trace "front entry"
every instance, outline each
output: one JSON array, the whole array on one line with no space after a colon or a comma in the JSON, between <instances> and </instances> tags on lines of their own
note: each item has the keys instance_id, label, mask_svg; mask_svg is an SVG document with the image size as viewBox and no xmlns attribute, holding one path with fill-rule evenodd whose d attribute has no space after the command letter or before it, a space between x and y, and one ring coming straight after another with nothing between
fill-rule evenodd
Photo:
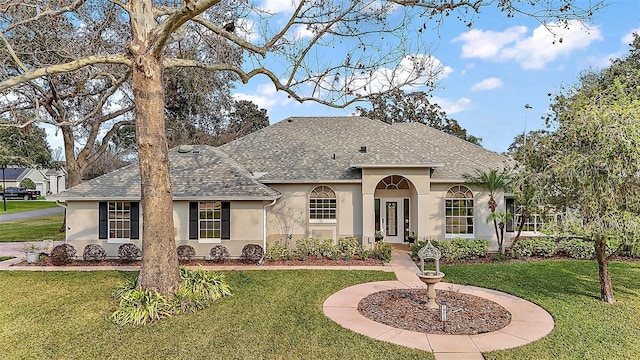
<instances>
[{"instance_id":1,"label":"front entry","mask_svg":"<svg viewBox=\"0 0 640 360\"><path fill-rule=\"evenodd\" d=\"M376 201L376 205L379 205L379 211L375 211L380 217L378 223L384 234L384 241L392 243L403 243L409 231L409 198L383 198Z\"/></svg>"}]
</instances>

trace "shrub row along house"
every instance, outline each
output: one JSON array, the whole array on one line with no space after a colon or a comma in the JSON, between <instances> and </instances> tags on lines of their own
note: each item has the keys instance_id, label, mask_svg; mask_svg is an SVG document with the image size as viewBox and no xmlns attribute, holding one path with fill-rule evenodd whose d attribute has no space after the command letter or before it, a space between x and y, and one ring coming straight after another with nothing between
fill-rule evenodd
<instances>
[{"instance_id":1,"label":"shrub row along house","mask_svg":"<svg viewBox=\"0 0 640 360\"><path fill-rule=\"evenodd\" d=\"M465 183L463 175L474 171L503 168L510 159L419 123L398 123L392 125L362 117L295 117L284 120L218 148L202 145L180 146L170 150L171 175L173 195L174 233L177 245L192 245L199 256L205 256L216 243L228 248L232 256L239 256L244 245L252 243L265 247L269 242L282 241L293 247L300 238L337 239L343 237L355 237L365 245L373 244L376 231L383 232L385 242L402 243L413 233L419 238L486 238L497 248L493 225L486 223L488 195ZM134 164L80 184L59 194L57 198L68 201L66 242L79 249L94 242L104 247L109 256L116 256L119 244L127 243L141 244L142 233L139 168ZM498 194L499 207L505 209L504 194Z\"/></svg>"}]
</instances>

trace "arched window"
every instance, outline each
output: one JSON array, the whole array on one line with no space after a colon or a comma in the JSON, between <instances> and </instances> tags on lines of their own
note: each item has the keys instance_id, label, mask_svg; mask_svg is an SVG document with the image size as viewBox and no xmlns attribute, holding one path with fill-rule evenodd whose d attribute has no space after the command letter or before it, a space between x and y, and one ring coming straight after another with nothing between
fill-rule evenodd
<instances>
[{"instance_id":1,"label":"arched window","mask_svg":"<svg viewBox=\"0 0 640 360\"><path fill-rule=\"evenodd\" d=\"M311 221L316 220L323 220L327 219L336 220L336 196L334 190L327 186L322 185L314 188L310 194L309 203L309 218Z\"/></svg>"},{"instance_id":2,"label":"arched window","mask_svg":"<svg viewBox=\"0 0 640 360\"><path fill-rule=\"evenodd\" d=\"M450 188L446 194L445 205L446 235L473 235L474 231L474 226L473 222L474 218L474 205L473 194L470 189L464 186L458 185Z\"/></svg>"},{"instance_id":3,"label":"arched window","mask_svg":"<svg viewBox=\"0 0 640 360\"><path fill-rule=\"evenodd\" d=\"M383 179L377 184L376 189L409 189L409 182L405 177L397 175L390 175Z\"/></svg>"}]
</instances>

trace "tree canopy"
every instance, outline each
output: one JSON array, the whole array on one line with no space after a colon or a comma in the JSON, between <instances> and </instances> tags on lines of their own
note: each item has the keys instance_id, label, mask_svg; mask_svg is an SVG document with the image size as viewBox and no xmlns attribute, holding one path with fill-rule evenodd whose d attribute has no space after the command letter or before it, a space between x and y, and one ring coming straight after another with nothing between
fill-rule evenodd
<instances>
[{"instance_id":1,"label":"tree canopy","mask_svg":"<svg viewBox=\"0 0 640 360\"><path fill-rule=\"evenodd\" d=\"M0 127L0 167L15 166L25 166L50 167L54 166L49 145L46 138L46 133L44 129L31 125L22 129L15 127Z\"/></svg>"},{"instance_id":2,"label":"tree canopy","mask_svg":"<svg viewBox=\"0 0 640 360\"><path fill-rule=\"evenodd\" d=\"M600 71L588 71L581 76L577 85L564 91L555 97L551 113L547 120L551 132L542 139L536 150L539 161L525 163L526 174L533 180L541 196L539 205L551 206L558 211L566 211L565 219L557 226L556 232L569 236L574 236L593 242L599 269L601 299L608 302L615 302L607 265L608 248L614 250L625 244L635 244L640 237L640 204L637 200L640 196L640 96L638 83L640 76L640 66L638 54L639 38L636 36L629 55L613 61L612 65Z\"/></svg>"},{"instance_id":3,"label":"tree canopy","mask_svg":"<svg viewBox=\"0 0 640 360\"><path fill-rule=\"evenodd\" d=\"M444 110L437 104L429 101L430 95L423 91L413 92L406 92L399 89L395 89L386 93L372 96L370 100L371 105L371 109L360 106L356 107L356 111L359 115L382 121L391 124L398 122L416 122L424 124L480 146L482 139L469 134L466 129L462 128L456 120L449 118Z\"/></svg>"}]
</instances>

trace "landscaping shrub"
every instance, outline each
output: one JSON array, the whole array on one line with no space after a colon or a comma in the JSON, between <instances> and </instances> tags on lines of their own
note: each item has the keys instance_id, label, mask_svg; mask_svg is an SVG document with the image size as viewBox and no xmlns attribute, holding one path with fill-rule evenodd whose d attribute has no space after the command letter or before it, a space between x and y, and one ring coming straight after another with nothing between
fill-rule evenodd
<instances>
[{"instance_id":1,"label":"landscaping shrub","mask_svg":"<svg viewBox=\"0 0 640 360\"><path fill-rule=\"evenodd\" d=\"M179 245L176 250L178 256L178 260L189 261L195 258L196 252L194 248L190 245Z\"/></svg>"},{"instance_id":2,"label":"landscaping shrub","mask_svg":"<svg viewBox=\"0 0 640 360\"><path fill-rule=\"evenodd\" d=\"M319 239L308 238L306 239L300 239L296 241L296 251L299 256L303 256L305 255L315 257L324 257L331 258L333 255L334 257L335 247L332 239L319 240Z\"/></svg>"},{"instance_id":3,"label":"landscaping shrub","mask_svg":"<svg viewBox=\"0 0 640 360\"><path fill-rule=\"evenodd\" d=\"M84 247L83 253L83 257L84 261L98 261L106 259L107 254L103 247L98 244L90 244Z\"/></svg>"},{"instance_id":4,"label":"landscaping shrub","mask_svg":"<svg viewBox=\"0 0 640 360\"><path fill-rule=\"evenodd\" d=\"M550 257L556 254L558 250L558 248L554 240L550 238L534 238L532 239L523 239L518 241L515 245L513 249L514 257L518 258L524 256L535 256Z\"/></svg>"},{"instance_id":5,"label":"landscaping shrub","mask_svg":"<svg viewBox=\"0 0 640 360\"><path fill-rule=\"evenodd\" d=\"M292 251L287 246L283 244L278 241L266 245L267 247L265 254L265 259L275 261L283 258L287 258L291 256Z\"/></svg>"},{"instance_id":6,"label":"landscaping shrub","mask_svg":"<svg viewBox=\"0 0 640 360\"><path fill-rule=\"evenodd\" d=\"M335 246L335 252L341 257L347 260L352 259L357 253L360 247L357 238L340 238Z\"/></svg>"},{"instance_id":7,"label":"landscaping shrub","mask_svg":"<svg viewBox=\"0 0 640 360\"><path fill-rule=\"evenodd\" d=\"M190 270L186 268L180 268L182 283L173 300L173 307L176 313L185 312L194 312L205 308L221 297L231 295L231 290L228 284L224 280L224 275L200 269L196 270Z\"/></svg>"},{"instance_id":8,"label":"landscaping shrub","mask_svg":"<svg viewBox=\"0 0 640 360\"><path fill-rule=\"evenodd\" d=\"M376 242L374 246L374 257L380 260L384 263L388 263L391 259L392 255L392 246L390 243L386 243L381 241L380 242Z\"/></svg>"},{"instance_id":9,"label":"landscaping shrub","mask_svg":"<svg viewBox=\"0 0 640 360\"><path fill-rule=\"evenodd\" d=\"M211 261L218 262L222 262L229 258L230 257L230 253L228 249L224 246L222 245L216 245L211 248L209 253L210 259Z\"/></svg>"},{"instance_id":10,"label":"landscaping shrub","mask_svg":"<svg viewBox=\"0 0 640 360\"><path fill-rule=\"evenodd\" d=\"M120 299L118 309L110 316L114 322L121 325L129 324L138 325L144 325L165 317L187 312L194 312L210 305L220 297L231 295L231 290L225 280L223 275L201 269L197 270L192 270L180 268L181 284L175 296L166 298L153 290L144 290L136 286L136 279L131 279L114 291L112 297Z\"/></svg>"},{"instance_id":11,"label":"landscaping shrub","mask_svg":"<svg viewBox=\"0 0 640 360\"><path fill-rule=\"evenodd\" d=\"M240 259L244 262L253 263L257 263L263 258L264 254L263 248L257 244L247 244L242 248Z\"/></svg>"},{"instance_id":12,"label":"landscaping shrub","mask_svg":"<svg viewBox=\"0 0 640 360\"><path fill-rule=\"evenodd\" d=\"M571 258L587 260L588 259L593 259L595 256L594 251L594 247L593 243L581 240L582 239L562 239L558 244L558 251L563 253Z\"/></svg>"},{"instance_id":13,"label":"landscaping shrub","mask_svg":"<svg viewBox=\"0 0 640 360\"><path fill-rule=\"evenodd\" d=\"M441 258L450 261L468 259L474 259L487 256L489 245L489 241L484 239L474 239L456 238L451 240L431 240L432 244L441 252ZM413 260L415 261L419 260L418 251L427 244L428 240L426 239L417 242L411 246L411 255Z\"/></svg>"},{"instance_id":14,"label":"landscaping shrub","mask_svg":"<svg viewBox=\"0 0 640 360\"><path fill-rule=\"evenodd\" d=\"M373 251L371 251L367 249L363 247L365 246L361 246L358 252L358 257L359 255L360 259L364 260L368 258L372 252Z\"/></svg>"},{"instance_id":15,"label":"landscaping shrub","mask_svg":"<svg viewBox=\"0 0 640 360\"><path fill-rule=\"evenodd\" d=\"M142 251L134 244L130 243L126 243L119 246L118 251L118 255L121 260L128 261L132 261L136 260L142 256Z\"/></svg>"},{"instance_id":16,"label":"landscaping shrub","mask_svg":"<svg viewBox=\"0 0 640 360\"><path fill-rule=\"evenodd\" d=\"M64 265L70 263L73 258L76 254L76 250L72 245L68 244L62 244L55 246L51 252L50 258L53 265Z\"/></svg>"}]
</instances>

